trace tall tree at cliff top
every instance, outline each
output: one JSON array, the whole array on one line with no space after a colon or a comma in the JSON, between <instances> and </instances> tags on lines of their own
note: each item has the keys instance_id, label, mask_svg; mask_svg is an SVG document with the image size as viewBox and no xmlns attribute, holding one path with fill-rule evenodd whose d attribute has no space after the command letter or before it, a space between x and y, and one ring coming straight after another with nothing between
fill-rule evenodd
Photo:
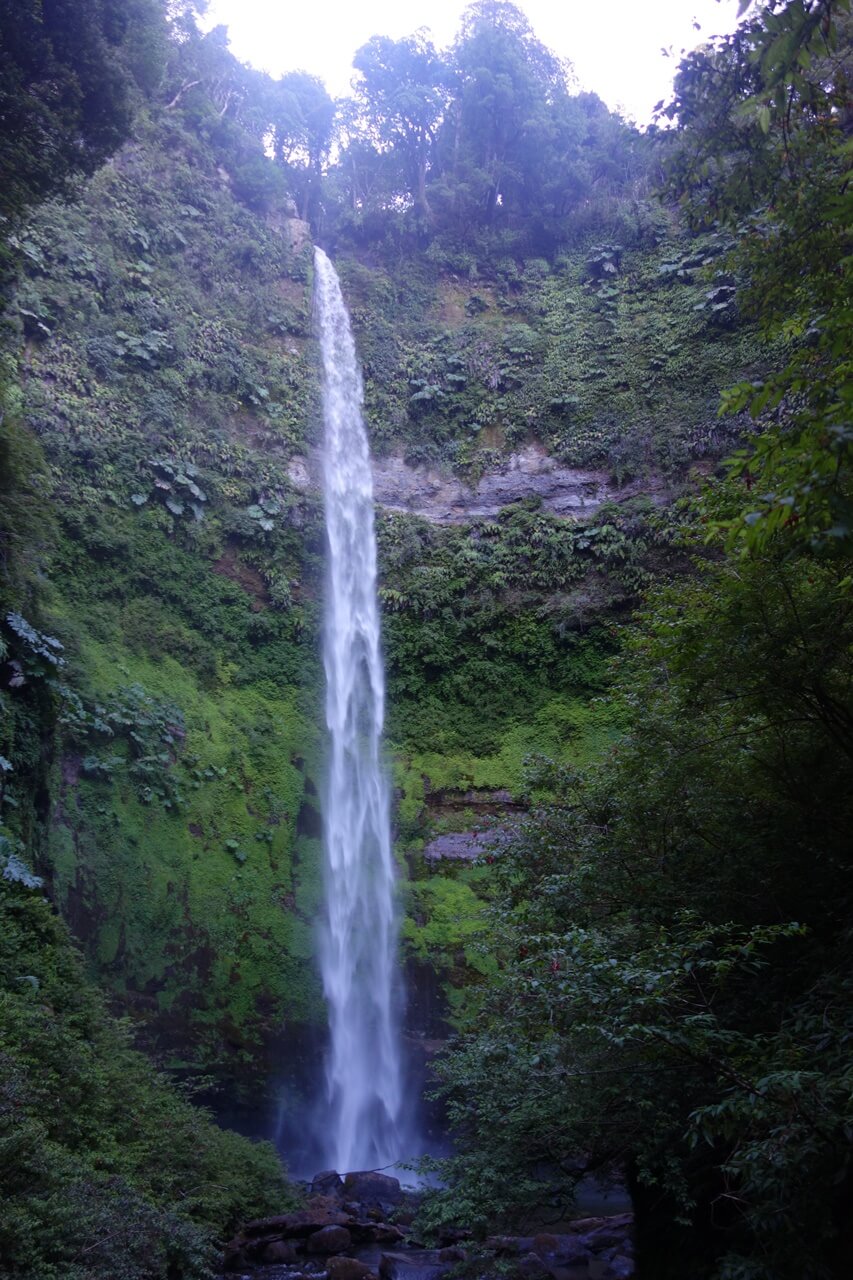
<instances>
[{"instance_id":1,"label":"tall tree at cliff top","mask_svg":"<svg viewBox=\"0 0 853 1280\"><path fill-rule=\"evenodd\" d=\"M522 12L504 0L485 0L468 8L452 55L461 81L454 113L446 126L443 139L443 169L452 176L457 215L464 220L474 212L477 221L492 222L499 208L523 210L536 196L544 174L543 160L556 134L555 112L567 96L567 68L537 40Z\"/></svg>"},{"instance_id":2,"label":"tall tree at cliff top","mask_svg":"<svg viewBox=\"0 0 853 1280\"><path fill-rule=\"evenodd\" d=\"M427 174L434 161L438 130L448 105L453 72L423 33L396 41L377 35L357 52L353 63L360 75L356 83L356 95L369 133L376 144L391 149L399 169L403 187L418 214L428 215Z\"/></svg>"},{"instance_id":3,"label":"tall tree at cliff top","mask_svg":"<svg viewBox=\"0 0 853 1280\"><path fill-rule=\"evenodd\" d=\"M301 218L316 217L324 164L331 145L335 115L335 105L321 81L305 72L297 71L288 73L272 86L270 94L270 117L276 158L283 165Z\"/></svg>"}]
</instances>

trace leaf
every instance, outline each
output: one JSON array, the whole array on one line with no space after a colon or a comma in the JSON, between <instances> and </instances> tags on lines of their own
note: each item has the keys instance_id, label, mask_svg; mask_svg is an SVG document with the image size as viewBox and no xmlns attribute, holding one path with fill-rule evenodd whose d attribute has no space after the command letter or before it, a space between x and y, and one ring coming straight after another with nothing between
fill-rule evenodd
<instances>
[{"instance_id":1,"label":"leaf","mask_svg":"<svg viewBox=\"0 0 853 1280\"><path fill-rule=\"evenodd\" d=\"M9 854L2 874L4 879L13 883L18 883L28 888L40 888L43 884L43 879L31 872L27 866L15 852Z\"/></svg>"}]
</instances>

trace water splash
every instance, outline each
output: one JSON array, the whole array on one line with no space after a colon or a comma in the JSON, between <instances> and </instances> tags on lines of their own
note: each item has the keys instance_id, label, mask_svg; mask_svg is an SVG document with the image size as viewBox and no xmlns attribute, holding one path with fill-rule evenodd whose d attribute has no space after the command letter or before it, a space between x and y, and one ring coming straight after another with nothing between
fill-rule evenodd
<instances>
[{"instance_id":1,"label":"water splash","mask_svg":"<svg viewBox=\"0 0 853 1280\"><path fill-rule=\"evenodd\" d=\"M372 481L368 444L362 414L363 388L351 329L336 273L323 251L315 248L315 306L323 364L324 486L328 555L324 647L330 756L325 813L325 878L326 912L320 948L322 978L329 1011L330 1047L327 1063L328 1115L326 1146L329 1166L344 1171L388 1166L399 1159L402 1094L399 1026L394 987L397 964L397 930L388 787L379 752L384 712L384 678L380 651Z\"/></svg>"}]
</instances>

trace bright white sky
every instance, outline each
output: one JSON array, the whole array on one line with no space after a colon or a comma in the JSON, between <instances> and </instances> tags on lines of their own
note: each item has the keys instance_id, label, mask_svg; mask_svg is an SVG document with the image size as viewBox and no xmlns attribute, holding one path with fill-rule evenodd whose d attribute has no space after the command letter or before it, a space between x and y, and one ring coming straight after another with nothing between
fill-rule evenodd
<instances>
[{"instance_id":1,"label":"bright white sky","mask_svg":"<svg viewBox=\"0 0 853 1280\"><path fill-rule=\"evenodd\" d=\"M620 109L641 125L649 121L655 103L668 95L679 52L696 46L709 36L732 30L736 24L737 0L516 0L517 6L525 12L537 37L556 54L573 62L580 88L596 91L612 109ZM333 97L349 93L353 53L373 35L382 34L398 39L426 26L438 47L446 47L455 36L467 0L210 0L205 28L221 23L229 27L232 50L239 59L276 76L290 70L302 69L322 78Z\"/></svg>"}]
</instances>

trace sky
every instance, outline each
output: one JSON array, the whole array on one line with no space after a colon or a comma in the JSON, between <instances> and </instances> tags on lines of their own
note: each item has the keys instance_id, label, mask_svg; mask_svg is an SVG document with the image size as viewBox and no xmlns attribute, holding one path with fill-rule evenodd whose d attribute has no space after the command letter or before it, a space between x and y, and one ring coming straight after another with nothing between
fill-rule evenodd
<instances>
[{"instance_id":1,"label":"sky","mask_svg":"<svg viewBox=\"0 0 853 1280\"><path fill-rule=\"evenodd\" d=\"M668 95L680 50L692 48L710 35L732 30L736 24L738 0L516 0L542 44L573 64L579 88L597 92L612 110L620 110L641 125L649 122L655 104ZM349 93L353 55L371 36L379 34L398 39L424 26L440 48L450 44L456 33L466 0L209 0L205 28L222 23L229 28L231 49L240 60L278 76L289 70L302 69L321 78L334 97Z\"/></svg>"}]
</instances>

